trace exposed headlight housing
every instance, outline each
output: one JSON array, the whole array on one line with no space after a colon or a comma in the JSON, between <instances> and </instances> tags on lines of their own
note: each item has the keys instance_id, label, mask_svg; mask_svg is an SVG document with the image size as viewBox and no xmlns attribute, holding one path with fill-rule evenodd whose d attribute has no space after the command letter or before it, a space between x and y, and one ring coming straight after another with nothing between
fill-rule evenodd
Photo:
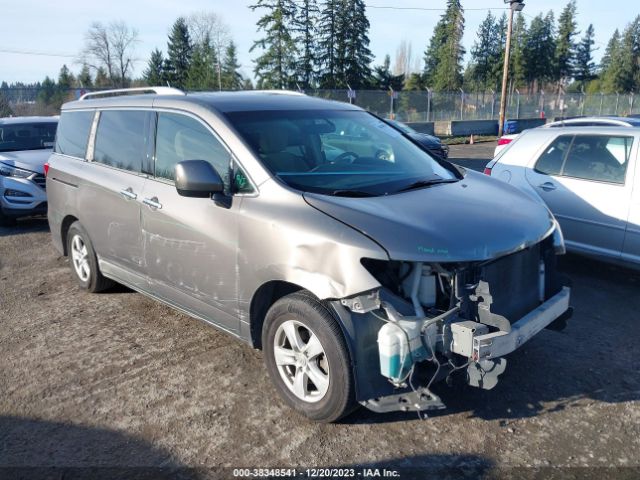
<instances>
[{"instance_id":1,"label":"exposed headlight housing","mask_svg":"<svg viewBox=\"0 0 640 480\"><path fill-rule=\"evenodd\" d=\"M28 171L0 162L0 175L8 177L21 178L28 178L34 174L35 172Z\"/></svg>"}]
</instances>

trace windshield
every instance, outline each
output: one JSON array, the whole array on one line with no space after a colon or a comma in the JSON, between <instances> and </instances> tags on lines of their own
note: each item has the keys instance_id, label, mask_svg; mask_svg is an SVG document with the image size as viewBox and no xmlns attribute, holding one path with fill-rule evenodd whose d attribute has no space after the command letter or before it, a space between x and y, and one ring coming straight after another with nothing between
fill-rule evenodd
<instances>
[{"instance_id":1,"label":"windshield","mask_svg":"<svg viewBox=\"0 0 640 480\"><path fill-rule=\"evenodd\" d=\"M406 138L400 132L374 116L364 111L311 110L307 111L267 111L227 113L228 118L267 168L288 185L299 190L337 195L345 194L355 196L383 195L403 191L412 185L423 187L444 181L456 181L456 175Z\"/></svg>"},{"instance_id":2,"label":"windshield","mask_svg":"<svg viewBox=\"0 0 640 480\"><path fill-rule=\"evenodd\" d=\"M4 124L0 125L0 152L45 149L49 149L53 148L55 138L57 122L34 122L32 123L18 123Z\"/></svg>"}]
</instances>

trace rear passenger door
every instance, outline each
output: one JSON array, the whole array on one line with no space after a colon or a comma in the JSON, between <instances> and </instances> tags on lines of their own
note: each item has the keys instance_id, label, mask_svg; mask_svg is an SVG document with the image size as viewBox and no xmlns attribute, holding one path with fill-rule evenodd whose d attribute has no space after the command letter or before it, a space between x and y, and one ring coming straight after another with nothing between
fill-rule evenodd
<instances>
[{"instance_id":1,"label":"rear passenger door","mask_svg":"<svg viewBox=\"0 0 640 480\"><path fill-rule=\"evenodd\" d=\"M140 216L140 202L147 176L142 169L146 161L151 125L152 112L143 110L102 110L99 114L95 139L90 148L90 162L85 170L85 184L80 201L81 209L85 214L81 221L87 230L101 262L101 269L107 274L135 287L146 288L145 271Z\"/></svg>"},{"instance_id":2,"label":"rear passenger door","mask_svg":"<svg viewBox=\"0 0 640 480\"><path fill-rule=\"evenodd\" d=\"M179 196L174 184L175 165L182 160L205 160L210 162L224 180L228 191L231 154L209 127L199 119L188 114L160 111L157 115L155 158L155 173L145 186L142 201L142 229L144 233L144 249L151 291L176 306L232 332L237 332L239 328L237 290L237 218L238 202L234 200L229 208L218 206L211 198L192 198Z\"/></svg>"},{"instance_id":3,"label":"rear passenger door","mask_svg":"<svg viewBox=\"0 0 640 480\"><path fill-rule=\"evenodd\" d=\"M592 134L559 135L542 153L533 166L526 171L527 180L547 204L560 223L566 240L574 249L610 257L619 257L622 251L631 196L633 171L629 168L632 149L634 145L633 136Z\"/></svg>"}]
</instances>

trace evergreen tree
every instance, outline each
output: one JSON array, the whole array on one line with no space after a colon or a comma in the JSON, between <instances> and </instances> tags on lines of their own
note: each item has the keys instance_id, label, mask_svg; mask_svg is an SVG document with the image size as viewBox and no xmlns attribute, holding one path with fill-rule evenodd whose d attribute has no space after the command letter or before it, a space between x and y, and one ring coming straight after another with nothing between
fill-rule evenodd
<instances>
[{"instance_id":1,"label":"evergreen tree","mask_svg":"<svg viewBox=\"0 0 640 480\"><path fill-rule=\"evenodd\" d=\"M13 115L13 111L8 100L4 94L0 93L0 118L5 117L9 117Z\"/></svg>"},{"instance_id":2,"label":"evergreen tree","mask_svg":"<svg viewBox=\"0 0 640 480\"><path fill-rule=\"evenodd\" d=\"M54 98L56 94L56 85L54 81L50 78L47 75L42 83L37 97L37 101L46 105L50 104Z\"/></svg>"},{"instance_id":3,"label":"evergreen tree","mask_svg":"<svg viewBox=\"0 0 640 480\"><path fill-rule=\"evenodd\" d=\"M610 92L620 91L621 92L628 92L636 90L640 85L640 14L624 29L619 45L611 56L611 62L608 69L604 74L603 87Z\"/></svg>"},{"instance_id":4,"label":"evergreen tree","mask_svg":"<svg viewBox=\"0 0 640 480\"><path fill-rule=\"evenodd\" d=\"M405 76L404 74L394 75L393 74L390 67L391 61L389 55L386 54L382 65L375 67L373 71L373 76L371 82L372 87L382 90L387 90L391 87L395 91L400 91L403 87Z\"/></svg>"},{"instance_id":5,"label":"evergreen tree","mask_svg":"<svg viewBox=\"0 0 640 480\"><path fill-rule=\"evenodd\" d=\"M483 21L479 26L475 41L471 50L471 63L467 70L468 82L470 87L484 91L488 88L493 88L493 74L495 67L495 63L499 61L501 48L499 33L497 27L496 19L490 10Z\"/></svg>"},{"instance_id":6,"label":"evergreen tree","mask_svg":"<svg viewBox=\"0 0 640 480\"><path fill-rule=\"evenodd\" d=\"M593 25L591 23L576 48L575 67L575 79L584 88L585 84L595 78L595 65L593 61L594 29Z\"/></svg>"},{"instance_id":7,"label":"evergreen tree","mask_svg":"<svg viewBox=\"0 0 640 480\"><path fill-rule=\"evenodd\" d=\"M553 14L550 10L547 15L539 14L532 21L527 33L523 48L525 56L525 78L529 86L529 91L536 91L542 88L543 84L554 79L555 70L554 66L555 48L555 40L554 35L555 23Z\"/></svg>"},{"instance_id":8,"label":"evergreen tree","mask_svg":"<svg viewBox=\"0 0 640 480\"><path fill-rule=\"evenodd\" d=\"M370 41L368 35L370 24L366 14L366 8L364 0L346 0L346 9L343 15L343 19L342 38L344 42L344 48L343 67L341 72L342 83L339 85L343 87L348 86L354 89L359 89L364 87L371 75L371 64L373 56L369 48Z\"/></svg>"},{"instance_id":9,"label":"evergreen tree","mask_svg":"<svg viewBox=\"0 0 640 480\"><path fill-rule=\"evenodd\" d=\"M77 82L79 87L84 88L91 88L93 85L92 77L88 65L84 64L77 78Z\"/></svg>"},{"instance_id":10,"label":"evergreen tree","mask_svg":"<svg viewBox=\"0 0 640 480\"><path fill-rule=\"evenodd\" d=\"M600 72L602 76L608 70L611 65L612 59L617 55L617 51L620 47L620 39L621 41L620 33L618 29L616 29L613 34L607 45L599 66Z\"/></svg>"},{"instance_id":11,"label":"evergreen tree","mask_svg":"<svg viewBox=\"0 0 640 480\"><path fill-rule=\"evenodd\" d=\"M156 48L152 53L148 62L147 69L143 73L143 80L150 86L160 86L165 84L164 65L163 52Z\"/></svg>"},{"instance_id":12,"label":"evergreen tree","mask_svg":"<svg viewBox=\"0 0 640 480\"><path fill-rule=\"evenodd\" d=\"M58 80L57 84L58 90L67 92L72 88L75 83L75 78L66 65L65 63L61 68L59 73Z\"/></svg>"},{"instance_id":13,"label":"evergreen tree","mask_svg":"<svg viewBox=\"0 0 640 480\"><path fill-rule=\"evenodd\" d=\"M574 38L577 33L576 10L576 0L570 0L562 11L558 21L558 30L556 39L554 64L555 70L554 76L559 83L566 85L574 74L575 64L576 44L575 46Z\"/></svg>"},{"instance_id":14,"label":"evergreen tree","mask_svg":"<svg viewBox=\"0 0 640 480\"><path fill-rule=\"evenodd\" d=\"M67 99L71 98L71 90L75 84L75 78L68 68L65 63L60 69L57 83L55 87L55 93L51 99L47 103L53 104L55 108L59 108Z\"/></svg>"},{"instance_id":15,"label":"evergreen tree","mask_svg":"<svg viewBox=\"0 0 640 480\"><path fill-rule=\"evenodd\" d=\"M263 52L255 61L254 71L261 88L295 88L295 60L297 56L297 48L291 34L296 15L296 5L295 0L257 0L257 4L248 7L253 10L260 9L266 9L267 13L260 18L257 23L258 30L264 32L264 37L254 42L250 52L259 47Z\"/></svg>"},{"instance_id":16,"label":"evergreen tree","mask_svg":"<svg viewBox=\"0 0 640 480\"><path fill-rule=\"evenodd\" d=\"M167 51L168 55L165 65L166 76L172 87L184 88L187 82L187 78L193 50L193 46L191 41L187 23L184 17L179 17L173 25L169 38Z\"/></svg>"},{"instance_id":17,"label":"evergreen tree","mask_svg":"<svg viewBox=\"0 0 640 480\"><path fill-rule=\"evenodd\" d=\"M243 88L243 80L242 76L239 72L240 65L238 62L235 42L231 41L226 49L224 60L222 63L222 88L225 90L239 90Z\"/></svg>"},{"instance_id":18,"label":"evergreen tree","mask_svg":"<svg viewBox=\"0 0 640 480\"><path fill-rule=\"evenodd\" d=\"M404 90L415 91L424 90L425 88L424 79L422 74L413 72L409 76L405 82L404 86Z\"/></svg>"},{"instance_id":19,"label":"evergreen tree","mask_svg":"<svg viewBox=\"0 0 640 480\"><path fill-rule=\"evenodd\" d=\"M340 19L342 13L340 8L345 0L326 0L324 7L321 11L318 21L316 63L318 71L319 81L321 88L333 88L337 87L336 80L338 73L337 63L339 38L342 33L341 23Z\"/></svg>"},{"instance_id":20,"label":"evergreen tree","mask_svg":"<svg viewBox=\"0 0 640 480\"><path fill-rule=\"evenodd\" d=\"M100 67L96 70L96 74L94 82L95 87L103 88L111 86L111 82L108 75L107 71L103 67Z\"/></svg>"},{"instance_id":21,"label":"evergreen tree","mask_svg":"<svg viewBox=\"0 0 640 480\"><path fill-rule=\"evenodd\" d=\"M511 44L510 61L510 76L513 88L517 88L524 87L526 83L526 56L525 47L527 35L527 27L525 17L519 12L514 21Z\"/></svg>"},{"instance_id":22,"label":"evergreen tree","mask_svg":"<svg viewBox=\"0 0 640 480\"><path fill-rule=\"evenodd\" d=\"M319 13L319 9L316 0L302 0L298 5L297 12L294 21L295 30L296 34L295 41L299 49L299 54L295 64L296 78L301 88L307 89L314 85L316 78L316 57L317 53L316 38L316 29Z\"/></svg>"},{"instance_id":23,"label":"evergreen tree","mask_svg":"<svg viewBox=\"0 0 640 480\"><path fill-rule=\"evenodd\" d=\"M209 37L208 32L200 44L196 45L192 50L192 54L185 83L185 87L190 90L208 90L219 89L220 85L218 59Z\"/></svg>"},{"instance_id":24,"label":"evergreen tree","mask_svg":"<svg viewBox=\"0 0 640 480\"><path fill-rule=\"evenodd\" d=\"M427 84L431 86L437 91L446 91L457 90L462 84L462 62L465 52L462 42L462 38L464 30L464 12L459 0L447 0L447 7L436 26L425 56L425 76Z\"/></svg>"}]
</instances>

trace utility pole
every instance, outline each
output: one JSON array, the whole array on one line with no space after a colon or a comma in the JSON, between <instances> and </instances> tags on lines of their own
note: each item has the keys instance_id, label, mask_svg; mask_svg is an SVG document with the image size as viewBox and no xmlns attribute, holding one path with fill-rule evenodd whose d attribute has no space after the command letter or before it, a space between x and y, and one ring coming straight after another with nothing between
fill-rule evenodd
<instances>
[{"instance_id":1,"label":"utility pole","mask_svg":"<svg viewBox=\"0 0 640 480\"><path fill-rule=\"evenodd\" d=\"M504 60L502 84L500 104L499 125L498 136L502 136L505 119L508 76L510 51L514 11L522 11L524 4L521 0L504 0L505 4L509 4L509 12L507 32Z\"/></svg>"}]
</instances>

